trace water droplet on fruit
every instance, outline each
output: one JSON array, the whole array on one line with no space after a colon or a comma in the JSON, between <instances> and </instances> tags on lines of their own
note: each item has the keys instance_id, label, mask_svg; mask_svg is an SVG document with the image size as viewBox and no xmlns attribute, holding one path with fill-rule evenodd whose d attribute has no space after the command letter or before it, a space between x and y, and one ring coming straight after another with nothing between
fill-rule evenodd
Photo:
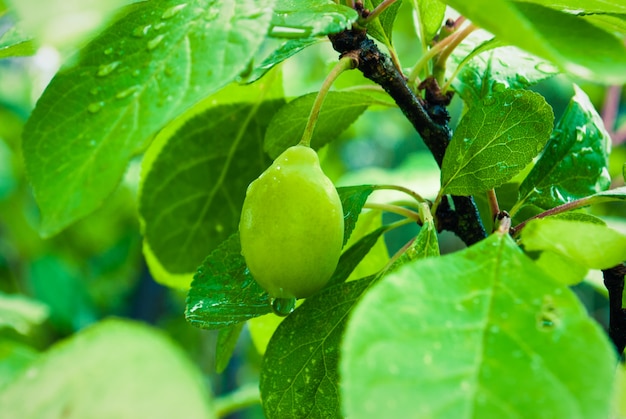
<instances>
[{"instance_id":1,"label":"water droplet on fruit","mask_svg":"<svg viewBox=\"0 0 626 419\"><path fill-rule=\"evenodd\" d=\"M87 109L90 113L94 113L94 114L98 112L103 108L104 104L105 103L101 101L99 102L94 102L88 105Z\"/></svg>"},{"instance_id":2,"label":"water droplet on fruit","mask_svg":"<svg viewBox=\"0 0 626 419\"><path fill-rule=\"evenodd\" d=\"M161 34L157 36L149 41L148 40L147 47L150 51L151 50L155 49L162 41L165 37L163 34Z\"/></svg>"},{"instance_id":3,"label":"water droplet on fruit","mask_svg":"<svg viewBox=\"0 0 626 419\"><path fill-rule=\"evenodd\" d=\"M290 314L295 308L296 302L296 298L272 298L271 303L272 311L279 316L284 317Z\"/></svg>"},{"instance_id":4,"label":"water droplet on fruit","mask_svg":"<svg viewBox=\"0 0 626 419\"><path fill-rule=\"evenodd\" d=\"M164 11L161 16L162 19L169 19L176 15L177 14L188 5L185 2L181 4L177 5L169 8Z\"/></svg>"},{"instance_id":5,"label":"water droplet on fruit","mask_svg":"<svg viewBox=\"0 0 626 419\"><path fill-rule=\"evenodd\" d=\"M120 61L114 61L108 64L106 64L100 65L96 74L97 76L102 77L106 76L112 73L121 63Z\"/></svg>"}]
</instances>

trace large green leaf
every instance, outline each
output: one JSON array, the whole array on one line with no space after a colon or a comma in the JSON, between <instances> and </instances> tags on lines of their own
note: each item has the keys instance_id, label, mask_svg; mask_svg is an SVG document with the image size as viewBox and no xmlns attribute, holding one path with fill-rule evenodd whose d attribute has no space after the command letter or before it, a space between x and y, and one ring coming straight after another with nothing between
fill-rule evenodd
<instances>
[{"instance_id":1,"label":"large green leaf","mask_svg":"<svg viewBox=\"0 0 626 419\"><path fill-rule=\"evenodd\" d=\"M575 85L575 94L557 125L542 155L520 186L518 207L527 203L546 209L608 189L611 180L608 171L608 156L612 140L604 127L604 123L586 94Z\"/></svg>"},{"instance_id":2,"label":"large green leaf","mask_svg":"<svg viewBox=\"0 0 626 419\"><path fill-rule=\"evenodd\" d=\"M577 16L533 3L513 2L505 0L446 0L447 3L476 24L493 33L502 40L555 63L563 70L576 76L602 83L621 84L626 81L626 73L622 70L626 65L626 48L620 39Z\"/></svg>"},{"instance_id":3,"label":"large green leaf","mask_svg":"<svg viewBox=\"0 0 626 419\"><path fill-rule=\"evenodd\" d=\"M336 138L346 129L366 110L368 106L377 102L370 96L352 92L333 92L328 93L321 109L311 141L311 146L315 149L319 149ZM265 135L265 149L271 157L275 158L282 153L285 149L298 143L303 135L317 93L310 93L296 99L283 106L270 123Z\"/></svg>"},{"instance_id":4,"label":"large green leaf","mask_svg":"<svg viewBox=\"0 0 626 419\"><path fill-rule=\"evenodd\" d=\"M464 115L455 132L444 156L441 175L442 192L458 195L470 195L486 191L503 184L522 170L541 151L548 139L552 128L554 115L551 108L542 96L533 92L521 90L507 90L499 92L494 92L483 100L482 106L474 106Z\"/></svg>"},{"instance_id":5,"label":"large green leaf","mask_svg":"<svg viewBox=\"0 0 626 419\"><path fill-rule=\"evenodd\" d=\"M451 56L451 60L463 68L451 82L454 89L469 106L480 105L481 100L496 90L501 90L505 88L516 89L522 89L559 73L558 69L544 60L512 46L505 46L496 38L486 36L482 31L478 31L456 48ZM452 77L455 69L451 67L448 71L448 76Z\"/></svg>"},{"instance_id":6,"label":"large green leaf","mask_svg":"<svg viewBox=\"0 0 626 419\"><path fill-rule=\"evenodd\" d=\"M568 288L556 283L523 254L509 236L496 234L465 250L448 256L421 260L403 267L383 279L366 294L354 309L343 340L340 370L343 411L347 417L511 418L532 417L603 418L608 414L616 357L613 348L601 328L588 316L584 307Z\"/></svg>"},{"instance_id":7,"label":"large green leaf","mask_svg":"<svg viewBox=\"0 0 626 419\"><path fill-rule=\"evenodd\" d=\"M213 107L189 120L177 130L170 133L155 160L151 162L148 173L142 183L140 206L140 213L144 223L145 239L163 267L171 273L192 273L204 257L238 229L240 213L247 187L271 162L262 151L263 134L271 117L284 102L277 100L263 102L259 104L242 103Z\"/></svg>"},{"instance_id":8,"label":"large green leaf","mask_svg":"<svg viewBox=\"0 0 626 419\"><path fill-rule=\"evenodd\" d=\"M280 417L299 418L303 417L324 418L341 417L338 393L339 377L338 375L340 344L347 319L354 305L376 278L372 276L360 280L343 283L326 289L306 301L280 324L267 347L262 368L260 386L264 409L268 417ZM424 227L407 253L407 261L433 256L432 246L434 229L430 226Z\"/></svg>"},{"instance_id":9,"label":"large green leaf","mask_svg":"<svg viewBox=\"0 0 626 419\"><path fill-rule=\"evenodd\" d=\"M91 418L96 419L115 418L119 419L154 418L170 419L176 417L206 419L214 417L207 395L208 391L204 384L200 373L183 352L164 336L147 326L118 320L109 320L81 332L55 346L39 357L0 393L0 418Z\"/></svg>"},{"instance_id":10,"label":"large green leaf","mask_svg":"<svg viewBox=\"0 0 626 419\"><path fill-rule=\"evenodd\" d=\"M341 417L340 413L338 383L338 364L340 341L348 314L357 300L370 283L372 278L340 284L329 288L308 299L281 323L272 337L265 353L260 379L261 398L266 415L270 418L317 418L324 419Z\"/></svg>"},{"instance_id":11,"label":"large green leaf","mask_svg":"<svg viewBox=\"0 0 626 419\"><path fill-rule=\"evenodd\" d=\"M118 184L131 157L143 150L152 135L168 121L205 96L224 86L241 72L258 48L269 26L273 0L250 1L196 0L184 3L172 0L157 0L143 3L110 27L83 49L74 63L57 74L40 99L24 130L23 152L29 177L42 214L41 234L52 235L99 206Z\"/></svg>"}]
</instances>

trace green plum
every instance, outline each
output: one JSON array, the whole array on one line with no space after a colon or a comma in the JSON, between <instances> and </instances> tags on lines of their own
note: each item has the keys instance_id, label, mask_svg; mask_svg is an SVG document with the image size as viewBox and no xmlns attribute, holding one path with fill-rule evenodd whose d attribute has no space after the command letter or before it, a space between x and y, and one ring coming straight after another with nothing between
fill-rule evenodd
<instances>
[{"instance_id":1,"label":"green plum","mask_svg":"<svg viewBox=\"0 0 626 419\"><path fill-rule=\"evenodd\" d=\"M276 158L272 165L248 186L239 225L242 252L249 270L257 282L274 298L306 298L318 291L326 284L337 266L343 243L344 222L341 201L333 184L321 169L317 153L307 146L297 145L289 148Z\"/></svg>"}]
</instances>

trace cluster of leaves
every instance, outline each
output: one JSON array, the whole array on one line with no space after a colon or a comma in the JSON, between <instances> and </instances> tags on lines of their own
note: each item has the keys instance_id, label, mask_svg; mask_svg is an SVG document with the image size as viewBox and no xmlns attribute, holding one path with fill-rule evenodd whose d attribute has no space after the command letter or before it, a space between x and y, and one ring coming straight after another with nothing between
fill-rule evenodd
<instances>
[{"instance_id":1,"label":"cluster of leaves","mask_svg":"<svg viewBox=\"0 0 626 419\"><path fill-rule=\"evenodd\" d=\"M378 184L339 188L345 216L345 250L330 283L268 332L255 321L272 317L271 300L247 271L236 232L246 188L283 149L299 142L315 95L286 100L278 64L329 35L362 26L397 59L392 34L400 0L369 21L352 8L329 0L188 0L154 0L129 6L52 79L25 127L22 148L27 171L41 214L41 234L52 236L98 208L118 186L132 158L143 153L139 203L144 255L156 280L173 288L189 289L186 318L197 327L220 330L217 352L218 370L226 366L244 324L247 320L264 356L260 387L267 417L404 417L493 416L606 417L610 406L616 357L609 340L568 287L584 280L590 269L608 269L626 260L626 238L592 215L571 211L602 202L626 200L625 188L609 189L608 161L611 140L588 96L575 84L569 105L554 127L554 113L543 96L527 88L560 72L581 79L624 84L626 8L601 1L523 2L505 1L445 2L487 32L479 31L448 51L449 59L415 68L413 79L442 71L466 108L452 136L441 167L441 185L434 207L451 196L482 196L503 189L516 191L511 202L503 202L515 226L510 232L499 230L475 245L451 255L439 256L437 224L428 205L412 204L420 212L421 232L395 257L365 272L357 268L374 256L384 234L395 226L382 224L379 212L362 211ZM25 417L36 411L80 412L93 406L85 395L79 407L56 393L34 399L46 382L42 377L64 368L78 351L94 351L93 357L108 365L118 343L130 359L141 359L143 352L162 350L165 354L146 359L145 374L157 372L188 392L188 416L207 417L213 412L197 389L195 373L162 341L134 325L112 322L90 329L49 354L0 393L0 405L12 410L26 398L35 402L20 406ZM389 100L365 91L334 91L326 97L311 144L316 150L331 142L372 105L393 106ZM425 54L440 33L447 6L437 0L413 3ZM30 54L33 41L15 32L0 39L0 55ZM367 0L364 6L371 10L390 2ZM119 374L110 385L116 389L129 381ZM150 360L169 365L168 369L148 364ZM373 227L360 228L373 218Z\"/></svg>"}]
</instances>

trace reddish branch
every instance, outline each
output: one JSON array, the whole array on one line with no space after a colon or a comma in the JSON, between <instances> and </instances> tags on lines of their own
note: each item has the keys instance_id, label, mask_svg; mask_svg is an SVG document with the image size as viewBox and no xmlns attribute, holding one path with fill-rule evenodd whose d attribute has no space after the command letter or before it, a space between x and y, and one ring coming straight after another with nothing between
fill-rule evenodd
<instances>
[{"instance_id":1,"label":"reddish branch","mask_svg":"<svg viewBox=\"0 0 626 419\"><path fill-rule=\"evenodd\" d=\"M344 55L349 53L358 58L358 68L365 77L380 85L393 99L420 135L440 167L447 147L453 134L448 124L450 118L446 108L447 103L442 96L434 80L423 85L426 89L426 100L419 97L411 90L404 77L393 64L390 58L379 50L375 43L366 36L366 32L361 30L349 30L329 36L335 50ZM446 200L439 207L436 215L441 229L452 231L468 245L474 244L487 236L475 204L471 197L452 196L452 203Z\"/></svg>"}]
</instances>

